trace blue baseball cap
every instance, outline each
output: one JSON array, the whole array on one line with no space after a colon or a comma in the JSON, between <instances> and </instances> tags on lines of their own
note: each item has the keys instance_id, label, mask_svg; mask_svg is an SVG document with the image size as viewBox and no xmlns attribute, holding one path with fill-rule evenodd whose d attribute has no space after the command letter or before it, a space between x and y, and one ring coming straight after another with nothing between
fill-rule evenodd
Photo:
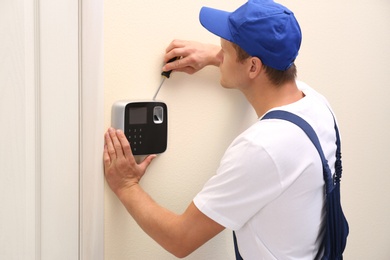
<instances>
[{"instance_id":1,"label":"blue baseball cap","mask_svg":"<svg viewBox=\"0 0 390 260\"><path fill-rule=\"evenodd\" d=\"M300 27L293 13L285 7L271 0L250 0L233 12L228 12L207 7L202 7L199 17L201 24L208 30L214 34L226 40L234 43L238 45L250 55L260 58L263 64L278 70L285 71L292 65L296 58L301 44L302 37Z\"/></svg>"}]
</instances>

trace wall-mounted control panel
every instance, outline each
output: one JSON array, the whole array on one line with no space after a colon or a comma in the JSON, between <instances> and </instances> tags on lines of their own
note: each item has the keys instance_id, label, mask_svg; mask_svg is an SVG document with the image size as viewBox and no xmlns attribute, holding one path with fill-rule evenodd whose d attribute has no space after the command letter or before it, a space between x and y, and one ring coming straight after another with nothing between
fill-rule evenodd
<instances>
[{"instance_id":1,"label":"wall-mounted control panel","mask_svg":"<svg viewBox=\"0 0 390 260\"><path fill-rule=\"evenodd\" d=\"M134 155L143 155L163 153L166 149L167 145L167 139L168 113L166 103L155 101L128 101L116 101L112 107L112 127L123 130L131 146L132 151Z\"/></svg>"}]
</instances>

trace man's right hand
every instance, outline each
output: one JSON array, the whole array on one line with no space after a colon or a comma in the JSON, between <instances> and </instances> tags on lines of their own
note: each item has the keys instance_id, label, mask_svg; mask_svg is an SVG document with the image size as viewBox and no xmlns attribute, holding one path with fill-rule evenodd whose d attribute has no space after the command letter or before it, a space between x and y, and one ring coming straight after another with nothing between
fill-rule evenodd
<instances>
[{"instance_id":1,"label":"man's right hand","mask_svg":"<svg viewBox=\"0 0 390 260\"><path fill-rule=\"evenodd\" d=\"M172 70L184 72L189 74L193 74L202 69L206 66L210 65L219 66L220 62L219 55L218 55L221 50L220 46L192 41L178 40L173 40L166 49L166 53L164 57L164 61L167 62L174 57L182 57L175 61L167 63L163 66L163 71L168 71Z\"/></svg>"}]
</instances>

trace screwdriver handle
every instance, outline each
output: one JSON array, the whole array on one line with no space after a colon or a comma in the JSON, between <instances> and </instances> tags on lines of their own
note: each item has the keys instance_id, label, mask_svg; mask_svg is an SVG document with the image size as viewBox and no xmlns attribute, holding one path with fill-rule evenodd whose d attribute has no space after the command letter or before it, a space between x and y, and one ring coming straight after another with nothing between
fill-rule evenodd
<instances>
[{"instance_id":1,"label":"screwdriver handle","mask_svg":"<svg viewBox=\"0 0 390 260\"><path fill-rule=\"evenodd\" d=\"M169 78L172 71L172 70L168 71L164 71L160 74L163 76L167 78ZM171 58L167 63L173 62L174 61L178 59L180 57L173 57L175 58Z\"/></svg>"}]
</instances>

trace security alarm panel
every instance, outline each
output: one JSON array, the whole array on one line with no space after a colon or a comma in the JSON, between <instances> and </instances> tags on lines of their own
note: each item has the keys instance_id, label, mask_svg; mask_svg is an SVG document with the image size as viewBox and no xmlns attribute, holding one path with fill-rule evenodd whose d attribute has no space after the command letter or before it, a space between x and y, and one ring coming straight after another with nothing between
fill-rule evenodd
<instances>
[{"instance_id":1,"label":"security alarm panel","mask_svg":"<svg viewBox=\"0 0 390 260\"><path fill-rule=\"evenodd\" d=\"M112 107L112 126L117 129L121 129L125 134L131 146L132 152L135 155L143 155L163 153L167 147L167 126L168 118L167 107L165 103L157 101L128 101L116 101Z\"/></svg>"}]
</instances>

